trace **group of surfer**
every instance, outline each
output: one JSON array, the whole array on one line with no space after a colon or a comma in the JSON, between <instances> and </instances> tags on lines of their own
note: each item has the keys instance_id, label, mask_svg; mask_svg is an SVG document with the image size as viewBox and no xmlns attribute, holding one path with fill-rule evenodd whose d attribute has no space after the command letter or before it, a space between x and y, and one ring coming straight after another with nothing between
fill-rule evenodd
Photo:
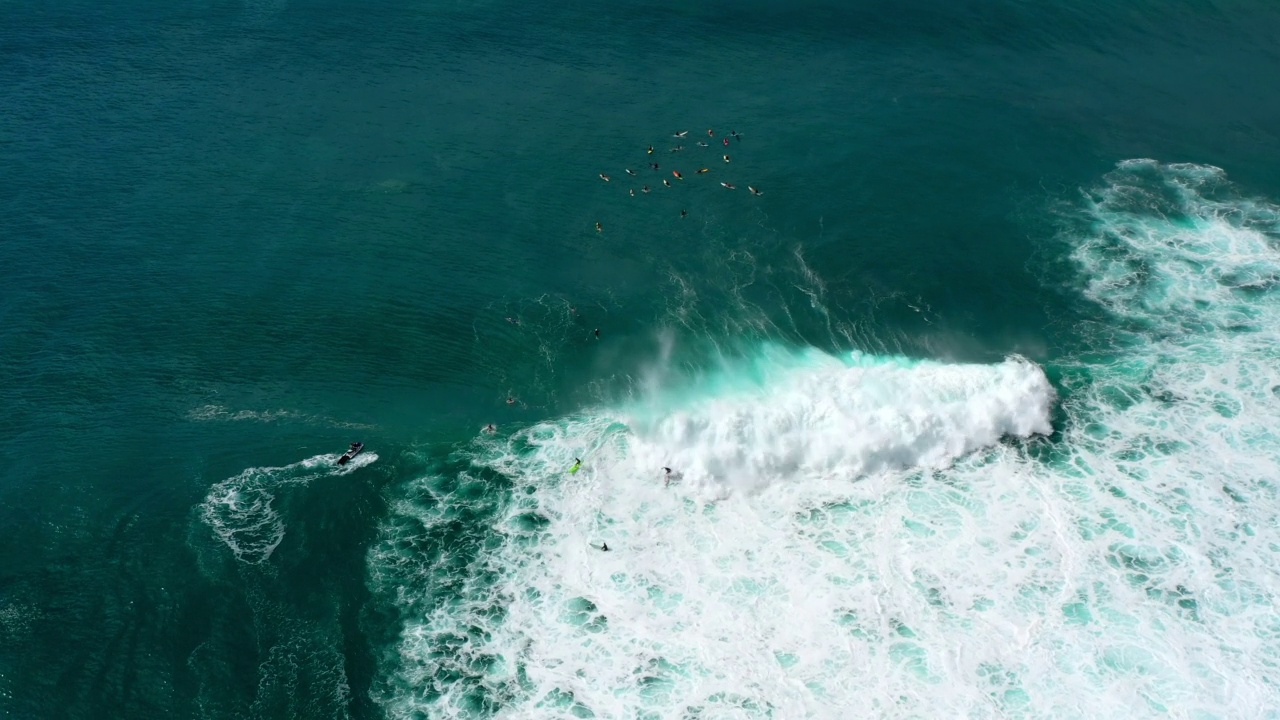
<instances>
[{"instance_id":1,"label":"group of surfer","mask_svg":"<svg viewBox=\"0 0 1280 720\"><path fill-rule=\"evenodd\" d=\"M741 142L742 136L735 131L731 131L729 135L722 137L722 145L727 148L730 144L730 137L734 138L737 142ZM672 176L679 181L684 181L684 174L678 170L672 170ZM719 183L725 188L731 190L738 189L733 183L722 181ZM759 196L763 194L760 190L748 184L747 189L754 195ZM598 176L605 182L611 182L611 176L601 171ZM685 138L689 131L685 130L672 134L676 138ZM694 173L699 175L709 173L711 168L701 167ZM672 153L680 152L685 149L683 145L677 145L668 151ZM648 166L655 171L661 170L658 162L649 162ZM602 222L596 221L595 226L596 232L603 232L604 226ZM646 184L640 188L640 192L645 193L651 192L650 186ZM729 163L733 160L729 154L723 154L722 158L725 163ZM629 168L625 168L625 172L630 176L637 176L637 172ZM662 179L663 186L669 188L674 187L668 179ZM628 195L635 198L636 188L628 188ZM715 137L715 130L710 127L707 131L708 137ZM647 154L652 155L656 150L651 144L647 149ZM688 216L688 211L683 209L679 212L681 219ZM710 147L707 142L698 141L697 146L702 147Z\"/></svg>"},{"instance_id":2,"label":"group of surfer","mask_svg":"<svg viewBox=\"0 0 1280 720\"><path fill-rule=\"evenodd\" d=\"M673 479L678 479L678 475L669 467L663 466L664 487L669 485ZM729 135L722 138L722 146L729 147L731 137L740 143L743 136L732 130ZM575 474L583 467L583 459L575 457L573 465L567 470L568 474ZM483 429L484 433L491 434L498 432L495 424L489 423ZM678 170L672 170L672 176L679 181L684 181L684 174ZM506 399L507 405L514 405L518 402L514 395L509 394ZM754 195L759 196L763 194L758 188L748 185L748 190ZM654 171L660 171L660 163L649 161L648 166ZM720 184L727 189L734 190L737 186L723 180ZM675 138L685 138L688 134L688 130L673 133ZM711 168L701 167L694 173L700 175L709 173ZM506 317L507 322L517 326L521 323L518 318ZM612 178L603 172L598 175L605 182L611 182ZM597 232L603 232L604 227L602 222L596 221L595 226ZM627 175L635 177L639 174L630 168L624 168ZM595 328L592 333L596 340L601 338L600 328ZM640 187L641 193L649 193L652 189L647 184ZM682 144L670 149L672 153L685 150ZM730 155L725 154L721 157L726 164L733 160ZM606 552L610 550L607 543L602 543L599 549ZM715 137L714 129L707 129L707 137ZM688 217L687 210L680 209L680 218ZM662 179L664 187L673 187L669 180ZM655 151L654 146L649 146L646 153L652 155ZM708 143L700 141L696 143L700 147L709 147ZM635 197L635 188L628 189L630 196ZM577 309L570 308L576 316Z\"/></svg>"}]
</instances>

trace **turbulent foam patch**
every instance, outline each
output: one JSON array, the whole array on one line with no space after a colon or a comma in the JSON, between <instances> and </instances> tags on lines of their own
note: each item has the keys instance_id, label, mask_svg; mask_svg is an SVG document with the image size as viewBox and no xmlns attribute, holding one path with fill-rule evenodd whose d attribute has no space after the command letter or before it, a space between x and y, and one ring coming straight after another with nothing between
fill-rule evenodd
<instances>
[{"instance_id":1,"label":"turbulent foam patch","mask_svg":"<svg viewBox=\"0 0 1280 720\"><path fill-rule=\"evenodd\" d=\"M865 717L1218 717L1272 713L1280 652L1277 480L1280 475L1278 313L1272 278L1280 277L1275 205L1241 196L1215 168L1136 161L1123 164L1088 196L1062 235L1084 294L1099 310L1094 347L1062 363L1065 423L1052 443L996 442L1046 431L1052 392L1036 366L1016 358L992 367L958 366L855 356L849 363L813 355L747 368L699 400L672 400L547 423L469 448L472 470L429 478L400 503L371 561L376 587L404 611L405 625L381 699L392 716L719 718ZM510 491L487 495L474 489L478 472L503 477ZM474 524L465 550L452 551L446 530ZM674 466L683 476L665 487L661 465ZM575 456L586 460L581 473L565 474Z\"/></svg>"},{"instance_id":2,"label":"turbulent foam patch","mask_svg":"<svg viewBox=\"0 0 1280 720\"><path fill-rule=\"evenodd\" d=\"M399 654L404 687L430 687L431 712L467 717L503 711L522 717L667 715L682 698L712 715L795 711L806 706L809 690L776 698L766 677L782 682L785 668L800 663L816 678L843 672L851 618L873 612L850 564L864 549L846 525L874 517L882 495L905 475L921 479L921 468L940 468L983 446L1000 456L1012 450L995 446L1001 437L1048 432L1053 391L1038 366L1017 358L995 366L957 366L857 355L845 361L813 354L795 356L771 350L715 393L663 414L644 406L612 418L603 415L536 426L501 443L480 447L477 462L505 474L527 490L496 516L492 546L465 574L461 601L424 607L417 600ZM440 584L439 565L424 566L405 557L406 538L396 537L375 553L383 582L398 587ZM422 524L396 524L395 531L411 528L417 546L438 526L453 522L448 498L433 494L396 508ZM933 508L923 506L896 527L906 537L938 534ZM390 707L407 715L421 709L412 695L389 700ZM848 702L847 693L824 691L818 707ZM584 472L565 475L575 456L586 459ZM665 486L662 465L676 466L676 483ZM800 618L795 613L825 605L821 614ZM761 682L745 684L736 678L761 673ZM422 574L404 578L406 566Z\"/></svg>"},{"instance_id":3,"label":"turbulent foam patch","mask_svg":"<svg viewBox=\"0 0 1280 720\"><path fill-rule=\"evenodd\" d=\"M201 516L219 539L227 545L238 559L249 564L258 564L266 561L285 536L285 525L274 508L275 494L281 487L306 484L321 477L347 474L377 461L377 454L365 452L358 455L346 465L337 466L337 454L318 455L284 467L250 468L213 486L200 507Z\"/></svg>"}]
</instances>

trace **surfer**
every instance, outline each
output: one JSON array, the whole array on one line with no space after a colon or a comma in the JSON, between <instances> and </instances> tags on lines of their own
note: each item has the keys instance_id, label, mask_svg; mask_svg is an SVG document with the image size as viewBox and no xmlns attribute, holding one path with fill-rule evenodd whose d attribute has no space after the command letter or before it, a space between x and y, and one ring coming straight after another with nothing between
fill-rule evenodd
<instances>
[{"instance_id":1,"label":"surfer","mask_svg":"<svg viewBox=\"0 0 1280 720\"><path fill-rule=\"evenodd\" d=\"M659 168L659 164L657 163L649 163L650 166L653 170L657 171Z\"/></svg>"},{"instance_id":2,"label":"surfer","mask_svg":"<svg viewBox=\"0 0 1280 720\"><path fill-rule=\"evenodd\" d=\"M719 183L724 187L731 190L736 189L736 188L737 187L730 183L724 182Z\"/></svg>"},{"instance_id":3,"label":"surfer","mask_svg":"<svg viewBox=\"0 0 1280 720\"><path fill-rule=\"evenodd\" d=\"M668 486L672 478L672 469L668 467L663 467L662 469L664 472L664 487Z\"/></svg>"},{"instance_id":4,"label":"surfer","mask_svg":"<svg viewBox=\"0 0 1280 720\"><path fill-rule=\"evenodd\" d=\"M685 148L682 146L677 146L675 147L670 149L670 152L674 153L675 152L679 152L683 150Z\"/></svg>"},{"instance_id":5,"label":"surfer","mask_svg":"<svg viewBox=\"0 0 1280 720\"><path fill-rule=\"evenodd\" d=\"M602 232L603 227L601 222L596 222L595 225L597 232Z\"/></svg>"},{"instance_id":6,"label":"surfer","mask_svg":"<svg viewBox=\"0 0 1280 720\"><path fill-rule=\"evenodd\" d=\"M653 154L654 150L653 146L649 146L647 149L647 154Z\"/></svg>"},{"instance_id":7,"label":"surfer","mask_svg":"<svg viewBox=\"0 0 1280 720\"><path fill-rule=\"evenodd\" d=\"M703 141L699 141L695 144L700 147L709 147L708 143L702 142Z\"/></svg>"},{"instance_id":8,"label":"surfer","mask_svg":"<svg viewBox=\"0 0 1280 720\"><path fill-rule=\"evenodd\" d=\"M610 177L604 173L600 173L599 176L603 181L608 182L610 181Z\"/></svg>"},{"instance_id":9,"label":"surfer","mask_svg":"<svg viewBox=\"0 0 1280 720\"><path fill-rule=\"evenodd\" d=\"M629 190L629 195L634 198L635 192L634 188L630 189Z\"/></svg>"},{"instance_id":10,"label":"surfer","mask_svg":"<svg viewBox=\"0 0 1280 720\"><path fill-rule=\"evenodd\" d=\"M683 180L683 175L677 170L673 170L672 173L675 178L679 180Z\"/></svg>"},{"instance_id":11,"label":"surfer","mask_svg":"<svg viewBox=\"0 0 1280 720\"><path fill-rule=\"evenodd\" d=\"M515 325L520 325L520 321L516 318L510 317L506 317L505 320L509 323Z\"/></svg>"},{"instance_id":12,"label":"surfer","mask_svg":"<svg viewBox=\"0 0 1280 720\"><path fill-rule=\"evenodd\" d=\"M748 190L754 195L759 196L763 194L760 190L757 189L752 186L748 186Z\"/></svg>"},{"instance_id":13,"label":"surfer","mask_svg":"<svg viewBox=\"0 0 1280 720\"><path fill-rule=\"evenodd\" d=\"M696 171L696 174L703 174L709 172L709 168L708 168L703 167Z\"/></svg>"},{"instance_id":14,"label":"surfer","mask_svg":"<svg viewBox=\"0 0 1280 720\"><path fill-rule=\"evenodd\" d=\"M496 426L492 423L485 426L484 432L491 434L496 433Z\"/></svg>"},{"instance_id":15,"label":"surfer","mask_svg":"<svg viewBox=\"0 0 1280 720\"><path fill-rule=\"evenodd\" d=\"M606 543L602 543L601 550L606 552L610 550L609 549L607 545L607 541Z\"/></svg>"},{"instance_id":16,"label":"surfer","mask_svg":"<svg viewBox=\"0 0 1280 720\"><path fill-rule=\"evenodd\" d=\"M594 331L594 336L596 339L600 339L600 332L599 328L595 328Z\"/></svg>"},{"instance_id":17,"label":"surfer","mask_svg":"<svg viewBox=\"0 0 1280 720\"><path fill-rule=\"evenodd\" d=\"M573 466L569 469L569 473L571 474L575 473L580 469L582 462L580 459L575 457L575 462Z\"/></svg>"},{"instance_id":18,"label":"surfer","mask_svg":"<svg viewBox=\"0 0 1280 720\"><path fill-rule=\"evenodd\" d=\"M637 173L629 168L626 168L625 171L628 175L634 176L638 174Z\"/></svg>"},{"instance_id":19,"label":"surfer","mask_svg":"<svg viewBox=\"0 0 1280 720\"><path fill-rule=\"evenodd\" d=\"M728 163L729 162L731 161L730 156L726 154L724 155L723 156L724 162Z\"/></svg>"},{"instance_id":20,"label":"surfer","mask_svg":"<svg viewBox=\"0 0 1280 720\"><path fill-rule=\"evenodd\" d=\"M664 179L663 178L663 182L664 186L669 188L672 186L671 185L668 180Z\"/></svg>"},{"instance_id":21,"label":"surfer","mask_svg":"<svg viewBox=\"0 0 1280 720\"><path fill-rule=\"evenodd\" d=\"M513 396L509 395L506 400L507 405L513 405L516 403L516 399Z\"/></svg>"},{"instance_id":22,"label":"surfer","mask_svg":"<svg viewBox=\"0 0 1280 720\"><path fill-rule=\"evenodd\" d=\"M650 192L650 188L648 185L644 185L641 189L643 193L648 193Z\"/></svg>"},{"instance_id":23,"label":"surfer","mask_svg":"<svg viewBox=\"0 0 1280 720\"><path fill-rule=\"evenodd\" d=\"M726 137L722 139L722 141L723 145L727 147L729 144L729 139L730 138Z\"/></svg>"},{"instance_id":24,"label":"surfer","mask_svg":"<svg viewBox=\"0 0 1280 720\"><path fill-rule=\"evenodd\" d=\"M680 213L681 218L687 217L687 211L682 209Z\"/></svg>"},{"instance_id":25,"label":"surfer","mask_svg":"<svg viewBox=\"0 0 1280 720\"><path fill-rule=\"evenodd\" d=\"M709 137L713 137L714 133L713 129L708 128L707 133Z\"/></svg>"},{"instance_id":26,"label":"surfer","mask_svg":"<svg viewBox=\"0 0 1280 720\"><path fill-rule=\"evenodd\" d=\"M736 141L740 142L741 138L741 136L735 131L731 131L731 135Z\"/></svg>"},{"instance_id":27,"label":"surfer","mask_svg":"<svg viewBox=\"0 0 1280 720\"><path fill-rule=\"evenodd\" d=\"M686 131L681 131L673 134L673 137L680 138L681 138L685 137L688 133L687 129Z\"/></svg>"}]
</instances>

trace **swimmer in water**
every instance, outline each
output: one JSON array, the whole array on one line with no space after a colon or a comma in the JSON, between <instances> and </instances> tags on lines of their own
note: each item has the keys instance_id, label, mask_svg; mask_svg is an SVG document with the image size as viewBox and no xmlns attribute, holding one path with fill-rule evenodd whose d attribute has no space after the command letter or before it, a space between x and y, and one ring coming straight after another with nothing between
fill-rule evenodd
<instances>
[{"instance_id":1,"label":"swimmer in water","mask_svg":"<svg viewBox=\"0 0 1280 720\"><path fill-rule=\"evenodd\" d=\"M731 136L736 139L739 143L741 139L741 136L735 131L731 131Z\"/></svg>"},{"instance_id":2,"label":"swimmer in water","mask_svg":"<svg viewBox=\"0 0 1280 720\"><path fill-rule=\"evenodd\" d=\"M496 426L493 424L489 424L484 427L484 432L492 434L496 432Z\"/></svg>"},{"instance_id":3,"label":"swimmer in water","mask_svg":"<svg viewBox=\"0 0 1280 720\"><path fill-rule=\"evenodd\" d=\"M649 164L652 169L656 171L660 168L658 163L651 163Z\"/></svg>"},{"instance_id":4,"label":"swimmer in water","mask_svg":"<svg viewBox=\"0 0 1280 720\"><path fill-rule=\"evenodd\" d=\"M754 195L759 196L763 194L760 190L757 189L752 186L748 186L748 190Z\"/></svg>"},{"instance_id":5,"label":"swimmer in water","mask_svg":"<svg viewBox=\"0 0 1280 720\"><path fill-rule=\"evenodd\" d=\"M698 140L697 145L700 147L709 147L708 143L703 142Z\"/></svg>"},{"instance_id":6,"label":"swimmer in water","mask_svg":"<svg viewBox=\"0 0 1280 720\"><path fill-rule=\"evenodd\" d=\"M674 153L675 152L679 152L683 150L685 148L682 146L677 146L675 147L670 149L670 152Z\"/></svg>"},{"instance_id":7,"label":"swimmer in water","mask_svg":"<svg viewBox=\"0 0 1280 720\"><path fill-rule=\"evenodd\" d=\"M671 468L667 467L663 467L664 475L664 487L669 485L672 476L672 472Z\"/></svg>"},{"instance_id":8,"label":"swimmer in water","mask_svg":"<svg viewBox=\"0 0 1280 720\"><path fill-rule=\"evenodd\" d=\"M603 181L608 182L610 181L610 177L604 173L600 173L599 176Z\"/></svg>"},{"instance_id":9,"label":"swimmer in water","mask_svg":"<svg viewBox=\"0 0 1280 720\"><path fill-rule=\"evenodd\" d=\"M720 184L724 187L731 190L736 189L736 188L737 187L732 184L725 182L721 182Z\"/></svg>"},{"instance_id":10,"label":"swimmer in water","mask_svg":"<svg viewBox=\"0 0 1280 720\"><path fill-rule=\"evenodd\" d=\"M709 168L704 167L696 171L696 174L703 174L709 172Z\"/></svg>"}]
</instances>

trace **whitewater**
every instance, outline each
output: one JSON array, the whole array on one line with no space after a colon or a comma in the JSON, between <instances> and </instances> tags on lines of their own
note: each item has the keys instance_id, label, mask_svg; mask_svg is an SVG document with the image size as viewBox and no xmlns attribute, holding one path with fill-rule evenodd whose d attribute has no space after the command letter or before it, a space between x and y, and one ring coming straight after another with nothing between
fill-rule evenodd
<instances>
[{"instance_id":1,"label":"whitewater","mask_svg":"<svg viewBox=\"0 0 1280 720\"><path fill-rule=\"evenodd\" d=\"M651 383L629 400L494 435L480 433L436 469L400 488L368 560L369 584L402 621L374 696L393 717L837 718L842 717L1276 717L1280 633L1276 486L1280 461L1279 358L1280 207L1241 194L1216 167L1125 161L1097 187L1062 201L1058 256L1045 262L1097 315L1080 326L1081 349L1046 368L1019 356L978 364L760 343L751 353L675 382ZM325 455L282 468L254 468L212 487L201 517L242 563L262 564L288 531L272 507L274 493L331 472Z\"/></svg>"}]
</instances>

